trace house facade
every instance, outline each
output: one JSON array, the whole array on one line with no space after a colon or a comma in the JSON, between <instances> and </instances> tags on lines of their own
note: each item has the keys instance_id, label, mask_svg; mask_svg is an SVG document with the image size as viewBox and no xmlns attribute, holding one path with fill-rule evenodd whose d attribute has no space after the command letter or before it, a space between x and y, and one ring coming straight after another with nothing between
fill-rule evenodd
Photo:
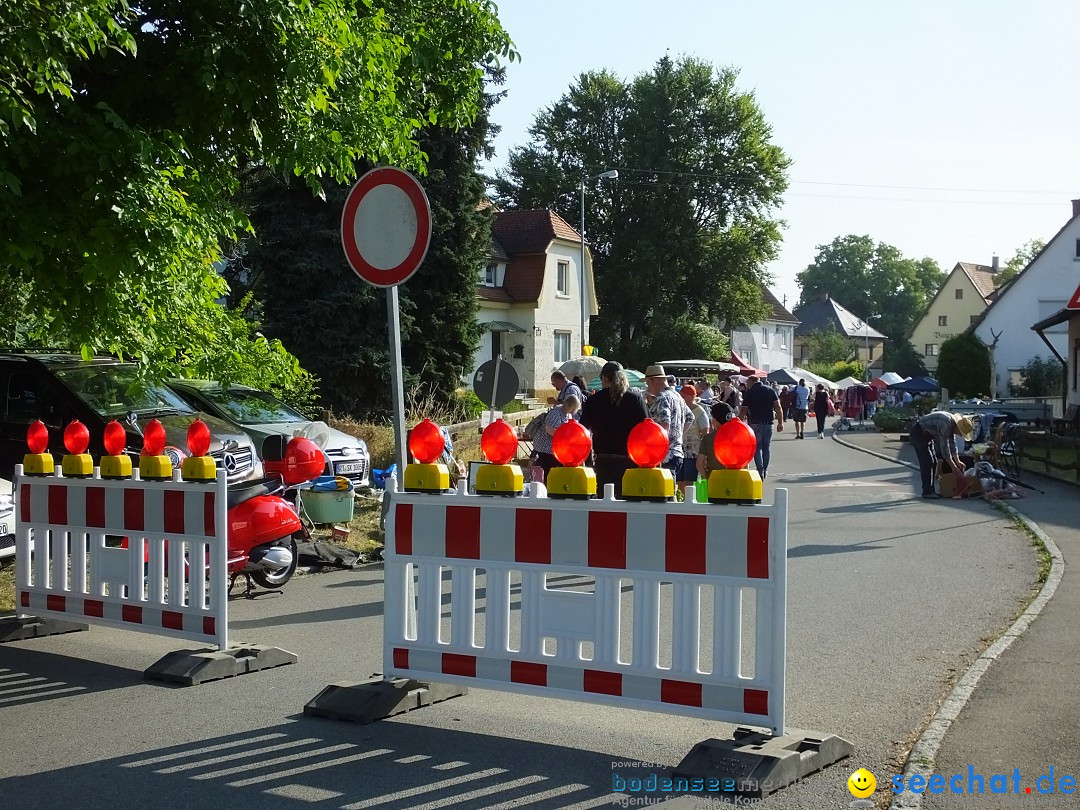
<instances>
[{"instance_id":1,"label":"house facade","mask_svg":"<svg viewBox=\"0 0 1080 810\"><path fill-rule=\"evenodd\" d=\"M771 310L770 315L761 322L749 326L732 329L730 339L731 348L745 363L763 371L794 367L795 330L800 321L767 289L763 289L763 301Z\"/></svg>"},{"instance_id":2,"label":"house facade","mask_svg":"<svg viewBox=\"0 0 1080 810\"><path fill-rule=\"evenodd\" d=\"M880 376L883 372L882 357L887 336L872 328L868 322L858 317L834 300L827 294L797 309L794 315L801 321L795 330L795 365L805 368L806 364L814 360L807 346L806 337L813 332L830 329L854 340L856 347L856 359L867 367L871 376Z\"/></svg>"},{"instance_id":3,"label":"house facade","mask_svg":"<svg viewBox=\"0 0 1080 810\"><path fill-rule=\"evenodd\" d=\"M928 306L927 310L912 330L909 339L922 358L928 373L935 377L941 343L966 331L972 324L976 323L996 294L995 278L999 270L999 259L995 255L990 266L964 262L957 263Z\"/></svg>"},{"instance_id":4,"label":"house facade","mask_svg":"<svg viewBox=\"0 0 1080 810\"><path fill-rule=\"evenodd\" d=\"M1070 349L1069 322L1061 322L1041 330L1046 342L1031 328L1033 324L1041 322L1063 309L1080 282L1080 200L1072 200L1072 216L1046 245L1010 283L999 291L974 328L975 333L990 347L993 370L991 384L993 395L999 397L1009 396L1009 382L1019 383L1021 370L1035 357L1050 358L1056 353L1062 358L1068 358Z\"/></svg>"},{"instance_id":5,"label":"house facade","mask_svg":"<svg viewBox=\"0 0 1080 810\"><path fill-rule=\"evenodd\" d=\"M493 216L492 246L486 267L480 269L477 281L478 322L486 329L464 382L471 384L477 368L486 361L500 356L514 367L521 379L522 390L529 393L550 387L550 372L564 361L581 354L582 347L588 343L589 317L598 314L590 253L586 247L584 273L581 272L581 238L575 229L551 210L496 212ZM581 329L581 305L583 295L587 315L584 336Z\"/></svg>"},{"instance_id":6,"label":"house facade","mask_svg":"<svg viewBox=\"0 0 1080 810\"><path fill-rule=\"evenodd\" d=\"M1076 410L1080 405L1080 286L1078 286L1065 308L1034 325L1030 328L1042 338L1049 341L1045 336L1048 331L1064 325L1067 331L1067 353L1058 358L1065 363L1067 370L1063 413L1067 419L1075 423L1077 419ZM1070 407L1073 411L1070 418Z\"/></svg>"}]
</instances>

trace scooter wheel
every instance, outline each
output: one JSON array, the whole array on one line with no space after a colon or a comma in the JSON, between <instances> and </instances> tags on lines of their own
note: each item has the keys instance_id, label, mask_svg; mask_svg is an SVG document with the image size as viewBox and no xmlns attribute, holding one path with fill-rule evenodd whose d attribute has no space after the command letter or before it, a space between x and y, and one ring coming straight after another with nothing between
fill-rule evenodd
<instances>
[{"instance_id":1,"label":"scooter wheel","mask_svg":"<svg viewBox=\"0 0 1080 810\"><path fill-rule=\"evenodd\" d=\"M266 589L274 589L279 588L288 582L295 573L298 563L298 551L295 539L289 539L289 546L292 556L291 564L275 571L260 570L251 572L250 576L254 582Z\"/></svg>"}]
</instances>

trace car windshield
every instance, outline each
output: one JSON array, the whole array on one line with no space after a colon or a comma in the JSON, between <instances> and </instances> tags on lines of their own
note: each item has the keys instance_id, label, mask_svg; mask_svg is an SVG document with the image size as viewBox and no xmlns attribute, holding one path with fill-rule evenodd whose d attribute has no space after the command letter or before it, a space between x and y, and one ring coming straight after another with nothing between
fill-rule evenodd
<instances>
[{"instance_id":1,"label":"car windshield","mask_svg":"<svg viewBox=\"0 0 1080 810\"><path fill-rule=\"evenodd\" d=\"M56 369L55 376L59 380L97 413L104 417L121 417L132 412L147 416L179 413L188 414L196 412L186 402L163 384L155 383L140 378L134 366L112 365L89 365L72 368Z\"/></svg>"},{"instance_id":2,"label":"car windshield","mask_svg":"<svg viewBox=\"0 0 1080 810\"><path fill-rule=\"evenodd\" d=\"M308 422L307 418L278 400L269 393L256 390L234 389L200 390L204 397L226 411L233 420L243 425L289 422Z\"/></svg>"}]
</instances>

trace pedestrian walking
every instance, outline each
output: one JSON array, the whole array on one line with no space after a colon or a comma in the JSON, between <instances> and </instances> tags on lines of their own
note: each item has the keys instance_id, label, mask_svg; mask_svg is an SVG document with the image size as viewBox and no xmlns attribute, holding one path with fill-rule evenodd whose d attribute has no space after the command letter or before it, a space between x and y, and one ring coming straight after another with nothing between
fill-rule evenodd
<instances>
[{"instance_id":1,"label":"pedestrian walking","mask_svg":"<svg viewBox=\"0 0 1080 810\"><path fill-rule=\"evenodd\" d=\"M824 439L825 422L828 414L830 403L830 399L823 384L819 383L816 387L816 391L813 406L815 416L817 423L818 435L819 439Z\"/></svg>"},{"instance_id":2,"label":"pedestrian walking","mask_svg":"<svg viewBox=\"0 0 1080 810\"><path fill-rule=\"evenodd\" d=\"M766 478L771 455L771 442L773 434L773 419L775 418L776 432L783 432L784 417L778 396L772 388L761 383L756 376L748 379L748 388L744 394L739 418L745 418L756 436L755 466L762 479Z\"/></svg>"},{"instance_id":3,"label":"pedestrian walking","mask_svg":"<svg viewBox=\"0 0 1080 810\"><path fill-rule=\"evenodd\" d=\"M602 493L607 483L614 484L616 498L622 498L622 483L624 472L635 465L628 456L627 443L629 434L636 425L648 418L648 412L644 397L630 388L628 379L621 365L614 361L610 361L602 367L600 374L602 389L587 399L582 408L580 421L592 434L598 490Z\"/></svg>"},{"instance_id":4,"label":"pedestrian walking","mask_svg":"<svg viewBox=\"0 0 1080 810\"><path fill-rule=\"evenodd\" d=\"M959 435L968 441L972 440L974 433L974 425L968 417L943 411L935 411L916 420L910 432L909 439L918 457L922 489L922 497L926 499L934 499L942 497L934 491L933 480L935 457L948 463L958 477L963 475L965 468L959 457L955 444L954 437Z\"/></svg>"},{"instance_id":5,"label":"pedestrian walking","mask_svg":"<svg viewBox=\"0 0 1080 810\"><path fill-rule=\"evenodd\" d=\"M804 439L804 430L809 402L810 394L810 390L806 384L805 379L800 379L798 385L792 390L792 418L795 424L796 439Z\"/></svg>"}]
</instances>

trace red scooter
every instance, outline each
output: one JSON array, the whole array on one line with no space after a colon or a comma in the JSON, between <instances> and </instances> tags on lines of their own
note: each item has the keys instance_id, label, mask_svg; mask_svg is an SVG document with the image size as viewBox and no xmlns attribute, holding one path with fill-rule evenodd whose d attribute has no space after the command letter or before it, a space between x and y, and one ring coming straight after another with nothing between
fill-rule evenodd
<instances>
[{"instance_id":1,"label":"red scooter","mask_svg":"<svg viewBox=\"0 0 1080 810\"><path fill-rule=\"evenodd\" d=\"M244 576L247 584L245 596L252 594L252 581L266 589L278 589L288 582L296 571L298 560L296 538L307 539L309 535L300 518L296 494L303 485L322 474L327 461L321 449L311 440L299 437L270 436L263 444L263 463L268 477L230 487L227 494L228 546L228 572L232 576L231 586L239 576Z\"/></svg>"}]
</instances>

